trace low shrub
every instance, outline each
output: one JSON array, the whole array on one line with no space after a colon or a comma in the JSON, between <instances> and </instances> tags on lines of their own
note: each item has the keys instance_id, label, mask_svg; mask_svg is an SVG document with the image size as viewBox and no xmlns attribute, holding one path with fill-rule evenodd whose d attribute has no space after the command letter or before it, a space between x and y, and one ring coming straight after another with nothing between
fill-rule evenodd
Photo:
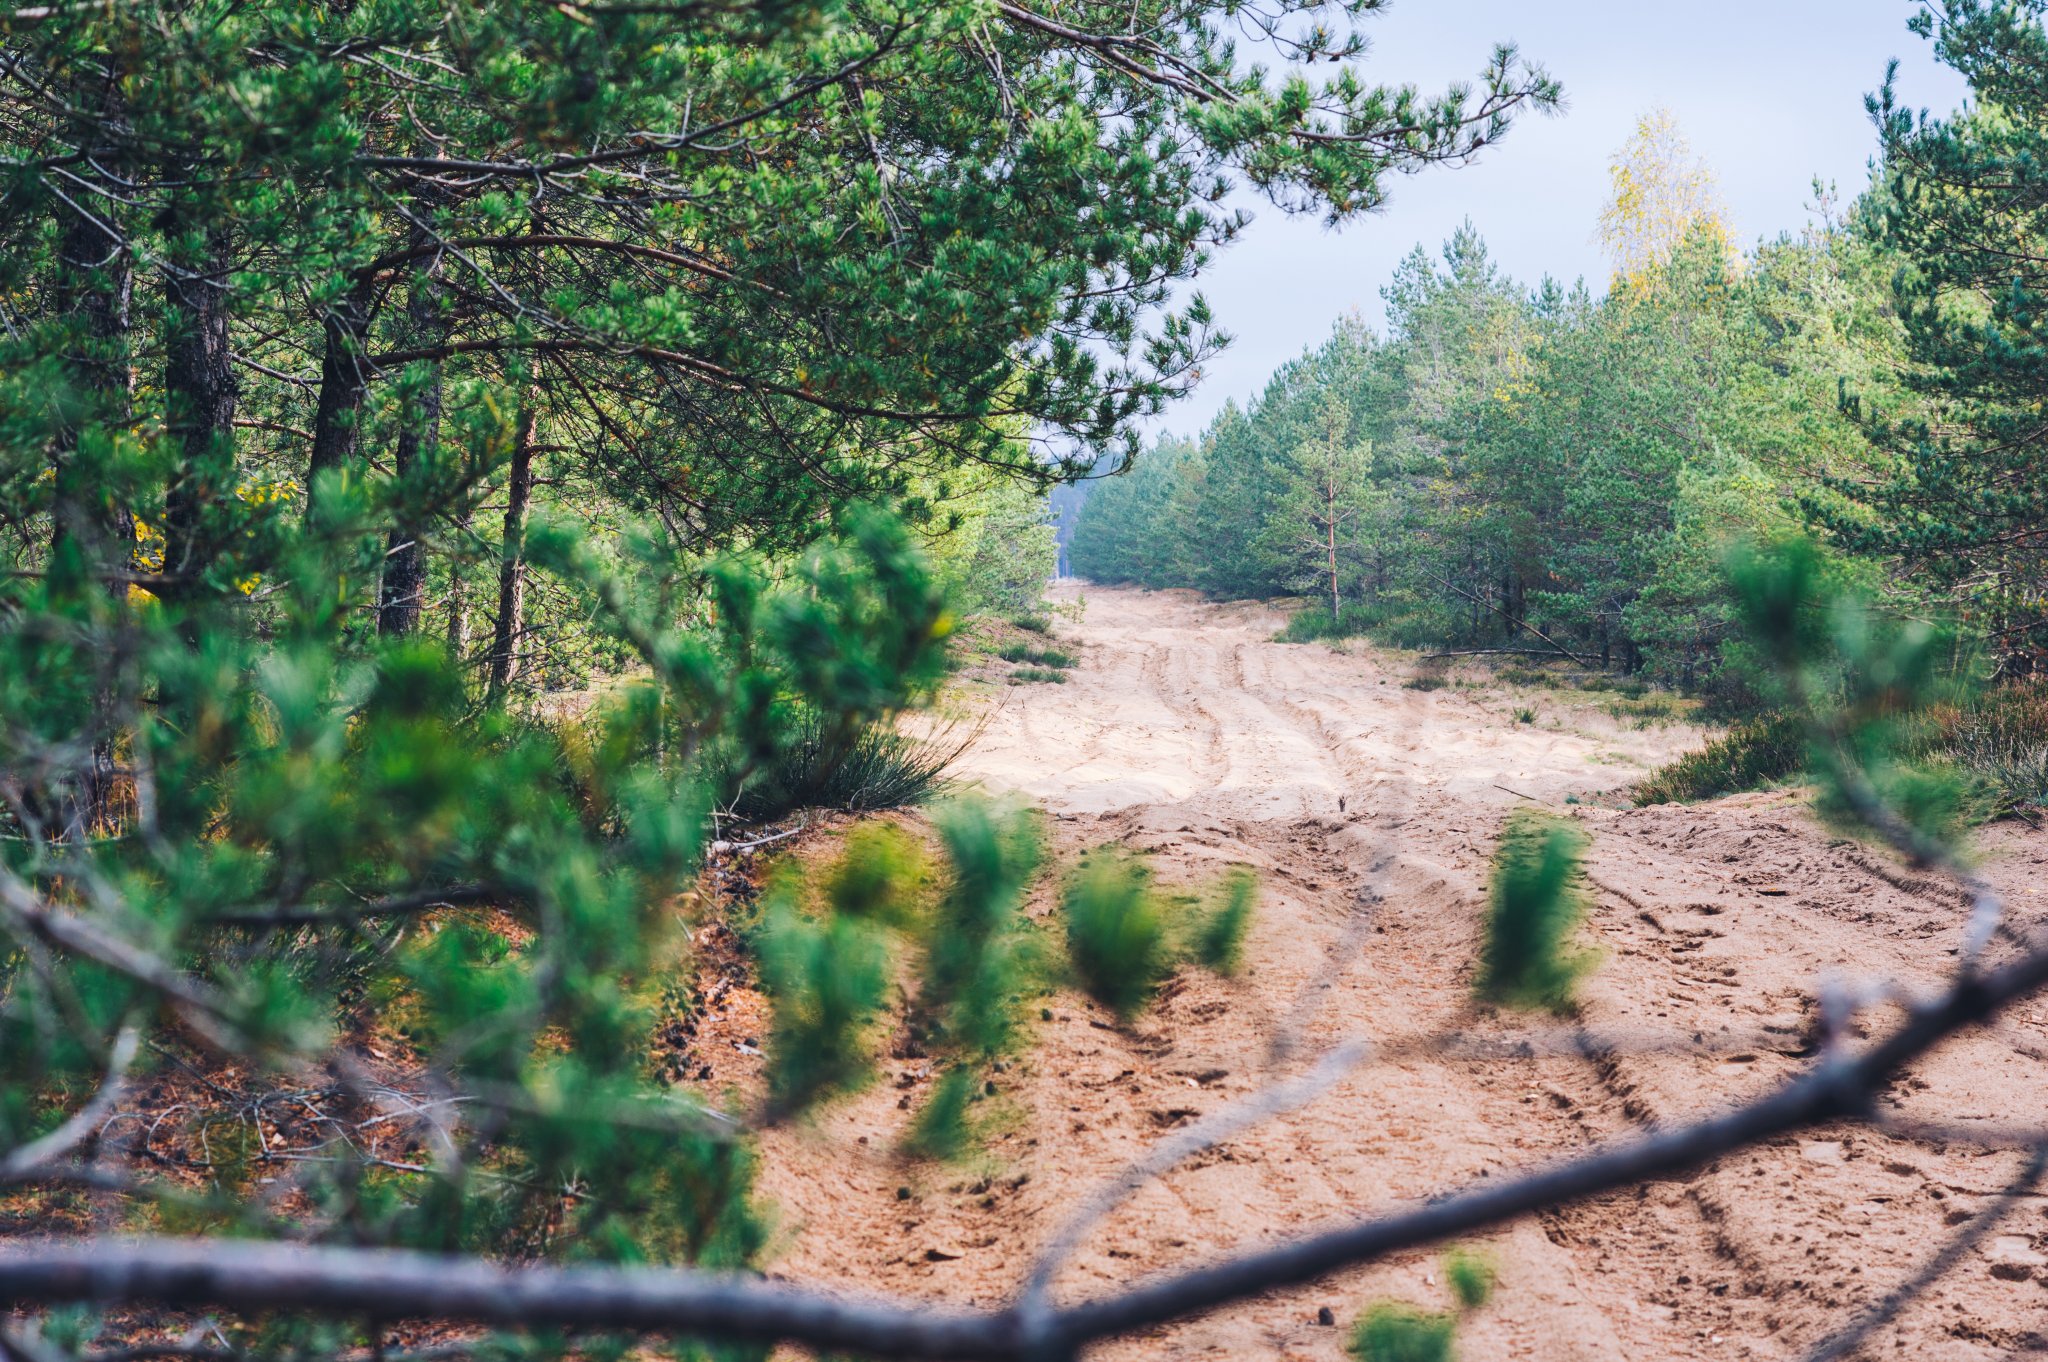
<instances>
[{"instance_id":1,"label":"low shrub","mask_svg":"<svg viewBox=\"0 0 2048 1362\"><path fill-rule=\"evenodd\" d=\"M1067 674L1063 670L1027 666L1018 668L1011 673L1011 684L1026 683L1047 683L1064 684L1067 680Z\"/></svg>"},{"instance_id":2,"label":"low shrub","mask_svg":"<svg viewBox=\"0 0 2048 1362\"><path fill-rule=\"evenodd\" d=\"M1050 634L1053 626L1050 617L1041 614L1029 613L1010 617L1009 623L1017 628L1043 635Z\"/></svg>"},{"instance_id":3,"label":"low shrub","mask_svg":"<svg viewBox=\"0 0 2048 1362\"><path fill-rule=\"evenodd\" d=\"M1933 731L1925 738L1927 754L1949 758L1978 790L1988 817L2017 816L2031 818L2048 809L2048 684L2007 684L1983 693L1971 706L1936 713Z\"/></svg>"},{"instance_id":4,"label":"low shrub","mask_svg":"<svg viewBox=\"0 0 2048 1362\"><path fill-rule=\"evenodd\" d=\"M1638 805L1692 801L1752 789L1789 778L1802 770L1806 757L1806 730L1802 719L1786 715L1766 715L1736 723L1727 733L1696 752L1686 754L1661 768L1638 784L1633 795Z\"/></svg>"}]
</instances>

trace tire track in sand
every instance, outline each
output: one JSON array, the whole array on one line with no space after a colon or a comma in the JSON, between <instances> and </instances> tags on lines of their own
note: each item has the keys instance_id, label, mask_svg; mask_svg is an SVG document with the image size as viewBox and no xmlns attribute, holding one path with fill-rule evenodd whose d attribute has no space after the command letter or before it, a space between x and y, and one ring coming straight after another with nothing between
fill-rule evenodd
<instances>
[{"instance_id":1,"label":"tire track in sand","mask_svg":"<svg viewBox=\"0 0 2048 1362\"><path fill-rule=\"evenodd\" d=\"M1269 1034L1357 926L1361 890L1382 894L1359 953L1335 971L1306 1050L1354 1036L1397 1038L1456 1024L1481 1037L1509 1031L1467 1007L1490 852L1514 796L1493 787L1498 776L1554 808L1617 787L1688 741L1685 730L1624 731L1584 705L1553 730L1508 723L1498 693L1404 692L1405 669L1375 652L1273 644L1280 617L1257 605L1209 606L1186 594L1085 589L1086 613L1060 633L1083 657L1066 686L1016 687L964 764L965 774L1044 803L1065 856L1110 841L1146 851L1166 883L1201 883L1230 861L1258 867L1265 885L1241 979L1180 979L1139 1026L1121 1031L1077 997L1060 1002L1028 1059L1001 1080L1018 1116L976 1171L906 1170L882 1155L903 1128L897 1088L921 1083L914 1061L808 1133L771 1136L763 1181L793 1230L779 1273L985 1306L1021 1281L1035 1249L1096 1183L1168 1130L1266 1083ZM1384 1211L1460 1184L1564 1156L1593 1141L1743 1094L1800 1064L1806 991L1822 969L1938 969L1943 936L1922 939L1940 902L1887 887L1777 795L1680 810L1571 809L1595 834L1591 871L1605 886L1589 928L1605 955L1585 994L1589 1027L1697 1035L1714 1056L1620 1054L1521 1062L1407 1061L1363 1068L1316 1103L1190 1162L1100 1227L1062 1276L1058 1294L1073 1298L1335 1218ZM1902 1154L1860 1135L1757 1151L1688 1180L1632 1190L1501 1231L1502 1292L1460 1339L1466 1357L1621 1360L1795 1356L1845 1305L1872 1295L1940 1231L1942 1216L2002 1180L2005 1156ZM1314 1322L1324 1304L1345 1321L1371 1297L1442 1303L1433 1253L1417 1253L1097 1350L1100 1357L1342 1357L1342 1332ZM2000 1241L2006 1264L1974 1263L1884 1340L1917 1355L1974 1359L1966 1331L2004 1338L2032 1326L2042 1287L2008 1279L2032 1248ZM1990 1070L1925 1078L1937 1096L1988 1107L2001 1083L2048 1103L2048 1079L2013 1068L2011 1049L1992 1038L1972 1053ZM1394 868L1377 880L1368 869L1391 850Z\"/></svg>"}]
</instances>

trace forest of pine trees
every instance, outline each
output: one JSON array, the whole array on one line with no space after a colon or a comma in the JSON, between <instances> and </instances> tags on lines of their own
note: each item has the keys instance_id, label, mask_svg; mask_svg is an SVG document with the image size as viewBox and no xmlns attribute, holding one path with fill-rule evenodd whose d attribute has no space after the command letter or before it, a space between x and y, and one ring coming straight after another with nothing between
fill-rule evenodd
<instances>
[{"instance_id":1,"label":"forest of pine trees","mask_svg":"<svg viewBox=\"0 0 2048 1362\"><path fill-rule=\"evenodd\" d=\"M1169 891L1114 849L1067 873L1034 813L962 798L906 832L872 824L753 882L729 858L796 834L798 811L866 812L931 793L943 767L897 721L935 704L969 628L1035 608L1056 560L1047 489L1109 468L1074 516L1071 567L1091 579L1317 600L1302 627L1457 649L1525 648L1692 687L1740 710L1780 676L1852 675L1850 715L1815 741L1849 808L1926 864L1954 863L1848 756L1867 724L1914 708L1936 663L2018 680L2048 646L2042 201L2048 197L2048 48L2038 4L1955 2L1921 22L1978 93L1968 112L1927 122L1876 98L1883 164L1865 195L1803 236L1736 252L1672 126L1653 120L1617 164L1611 288L1505 280L1472 230L1395 272L1383 336L1349 323L1196 439L1141 446L1221 343L1197 284L1258 203L1339 223L1379 209L1404 173L1450 173L1563 101L1547 71L1503 44L1442 95L1363 77L1368 0L111 0L0 8L0 1362L323 1362L843 1355L1049 1359L1551 1204L1681 1172L1720 1150L1859 1113L1907 1060L2048 982L2048 953L1960 979L1895 1035L1705 1139L1656 1136L1554 1173L1074 1302L1044 1296L959 1313L765 1279L786 1231L759 1190L763 1138L876 1080L885 1046L924 1066L884 1161L971 1160L988 1108L1060 991L1126 1029L1185 971L1239 971L1254 882L1237 870ZM1503 859L1474 1006L1561 1008L1573 965L1575 842L1541 837ZM736 978L755 995L756 1095L684 1083L675 1047ZM1888 625L1927 616L1962 633L1814 629L1824 604L1860 586ZM1731 541L1820 541L1727 573ZM1243 1120L1306 1098L1285 1085Z\"/></svg>"},{"instance_id":2,"label":"forest of pine trees","mask_svg":"<svg viewBox=\"0 0 2048 1362\"><path fill-rule=\"evenodd\" d=\"M1819 536L1836 578L1876 593L1895 617L1953 620L1995 674L2030 676L2048 655L2048 496L2034 396L2038 282L2004 262L2033 259L2042 244L2029 214L2039 189L2005 182L2041 115L2040 92L2027 93L2028 123L2011 120L2010 67L1991 54L2039 44L2038 28L1985 11L1948 29L1946 50L1980 91L1977 110L1926 124L1875 100L1884 154L1870 188L1846 206L1817 184L1814 225L1743 252L1732 249L1707 176L1666 116L1650 116L1613 161L1614 198L1599 224L1615 269L1605 288L1507 279L1469 224L1433 254L1417 247L1384 288L1384 334L1353 320L1279 371L1247 406L1229 405L1196 439L1162 438L1127 475L1094 482L1072 534L1072 570L1093 580L1195 588L1217 597L1301 595L1318 604L1295 622L1297 635L1366 633L1394 643L1441 650L1528 650L1696 690L1730 713L1758 704L1764 668L1737 620L1722 564L1730 543Z\"/></svg>"}]
</instances>

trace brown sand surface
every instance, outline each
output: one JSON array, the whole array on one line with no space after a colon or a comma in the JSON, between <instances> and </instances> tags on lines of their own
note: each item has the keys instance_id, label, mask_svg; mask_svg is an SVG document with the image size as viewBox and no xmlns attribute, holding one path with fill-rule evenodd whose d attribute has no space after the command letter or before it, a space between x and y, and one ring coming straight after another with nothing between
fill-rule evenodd
<instances>
[{"instance_id":1,"label":"brown sand surface","mask_svg":"<svg viewBox=\"0 0 2048 1362\"><path fill-rule=\"evenodd\" d=\"M1474 1011L1468 1001L1490 852L1508 810L1532 801L1579 819L1590 833L1595 904L1584 935L1602 953L1579 1019L1614 1042L1595 1054L1537 1059L1407 1056L1361 1066L1317 1099L1175 1169L1102 1222L1057 1279L1067 1300L1332 1221L1393 1210L1480 1178L1500 1178L1656 1121L1673 1121L1758 1092L1809 1065L1816 992L1827 978L1927 986L1952 964L1965 908L1951 888L1823 829L1795 793L1744 795L1701 805L1627 809L1615 792L1702 735L1680 723L1637 730L1580 695L1505 686L1406 690L1413 665L1363 646L1279 645L1277 612L1159 593L1067 587L1086 607L1057 631L1081 656L1068 684L1015 686L962 766L985 786L1041 802L1064 856L1110 841L1150 853L1163 881L1198 884L1228 862L1257 866L1265 885L1241 978L1186 977L1136 1027L1121 1029L1079 997L1062 997L989 1106L1010 1116L978 1161L963 1168L903 1164L890 1152L925 1081L921 1061L890 1060L884 1081L807 1129L768 1137L763 1182L784 1226L777 1276L984 1306L1002 1303L1029 1271L1035 1252L1101 1181L1177 1127L1243 1097L1351 1037L1385 1045L1446 1028L1498 1040L1536 1024ZM1845 1125L1731 1156L1692 1176L1656 1182L1508 1226L1486 1241L1502 1270L1499 1292L1460 1334L1466 1359L1793 1358L1909 1272L2018 1169L2014 1153L1890 1138ZM1945 1280L1870 1341L1866 1356L1949 1360L2007 1357L2048 1340L2048 1202L2031 1196ZM1374 1298L1447 1305L1437 1253L1420 1251L1096 1349L1092 1357L1339 1358L1351 1319ZM1882 1099L1887 1110L1963 1122L2041 1122L2048 1112L2047 1002L1951 1044ZM2039 918L2048 838L2003 826L1979 839L1979 860L2025 924ZM1272 1061L1271 1037L1321 977L1329 982L1294 1060Z\"/></svg>"}]
</instances>

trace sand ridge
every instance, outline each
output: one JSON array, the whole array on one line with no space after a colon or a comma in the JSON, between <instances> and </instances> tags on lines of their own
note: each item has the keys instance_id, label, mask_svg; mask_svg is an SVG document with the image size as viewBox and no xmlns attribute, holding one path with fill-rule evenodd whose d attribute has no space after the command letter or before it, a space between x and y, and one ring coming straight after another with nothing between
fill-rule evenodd
<instances>
[{"instance_id":1,"label":"sand ridge","mask_svg":"<svg viewBox=\"0 0 2048 1362\"><path fill-rule=\"evenodd\" d=\"M1532 801L1583 821L1596 900L1586 937L1601 953L1580 1020L1616 1043L1590 1054L1537 1058L1410 1056L1362 1066L1307 1107L1259 1126L1151 1185L1098 1227L1058 1278L1065 1300L1343 1217L1370 1215L1753 1093L1809 1063L1814 991L1826 976L1930 982L1952 961L1965 911L1955 891L1820 828L1794 793L1753 794L1693 807L1617 808L1611 793L1701 736L1682 725L1630 729L1579 697L1501 689L1406 690L1412 667L1369 648L1273 643L1281 616L1262 606L1066 585L1083 612L1059 631L1081 659L1068 684L1013 687L961 768L987 788L1043 803L1063 855L1111 842L1147 852L1166 882L1200 883L1225 862L1256 866L1265 886L1240 979L1182 978L1137 1026L1121 1030L1079 998L1061 999L993 1100L1014 1115L970 1168L906 1166L889 1153L926 1081L921 1060L891 1059L885 1081L807 1128L768 1135L762 1185L783 1216L777 1276L991 1307L1009 1298L1043 1243L1092 1189L1162 1136L1359 1036L1384 1044L1446 1028L1482 1042L1528 1029L1467 1002L1491 847L1509 808ZM1500 1293L1460 1336L1463 1356L1538 1359L1793 1358L1902 1276L2018 1168L2014 1153L1906 1142L1843 1127L1733 1156L1694 1176L1649 1184L1509 1227L1488 1240L1503 1270ZM2048 1202L2030 1197L1966 1264L1868 1345L1871 1357L1989 1359L2048 1338ZM1348 1321L1372 1298L1447 1304L1435 1252L1418 1252L1097 1349L1092 1356L1340 1358ZM1949 1046L1885 1099L1901 1110L1952 1120L2019 1120L2048 1108L2043 1006ZM2026 916L2043 885L2044 838L2007 827L1983 839L1985 870ZM1275 1064L1271 1036L1315 984L1328 983L1295 1060Z\"/></svg>"}]
</instances>

